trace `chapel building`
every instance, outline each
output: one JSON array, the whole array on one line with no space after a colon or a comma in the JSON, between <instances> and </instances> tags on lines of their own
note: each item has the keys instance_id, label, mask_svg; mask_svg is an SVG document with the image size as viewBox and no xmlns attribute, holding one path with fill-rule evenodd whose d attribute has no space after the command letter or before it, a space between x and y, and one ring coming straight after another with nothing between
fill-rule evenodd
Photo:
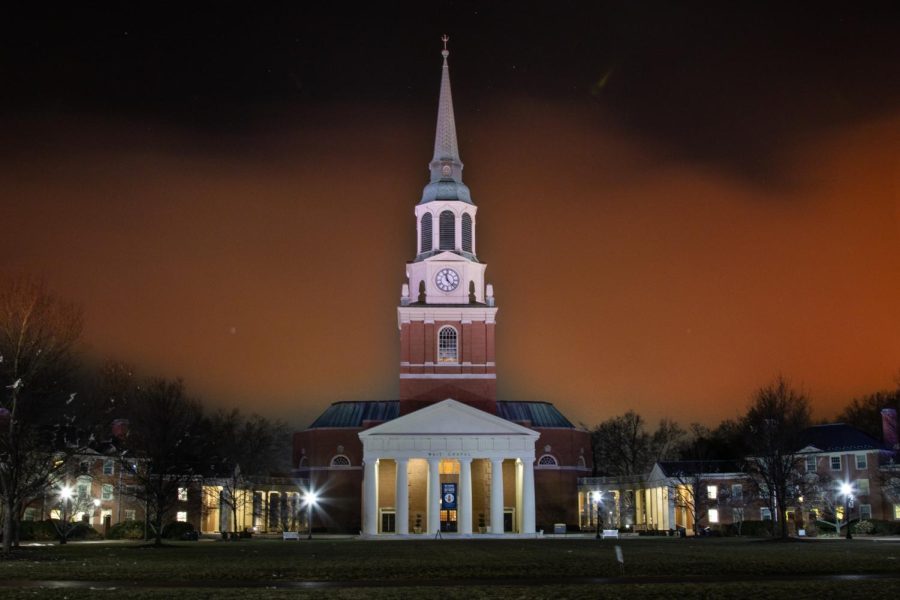
<instances>
[{"instance_id":1,"label":"chapel building","mask_svg":"<svg viewBox=\"0 0 900 600\"><path fill-rule=\"evenodd\" d=\"M430 178L415 209L416 247L413 260L407 263L397 314L400 344L398 400L334 402L309 428L294 435L293 459L299 477L306 479L321 499L312 524L321 530L359 532L365 536L451 533L461 535L533 535L562 523L575 530L579 524L577 479L592 473L590 433L576 427L550 403L497 400L495 334L498 310L492 285L485 281L486 264L478 258L476 238L477 208L463 179L452 100L445 38L434 154L429 164Z\"/></svg>"}]
</instances>

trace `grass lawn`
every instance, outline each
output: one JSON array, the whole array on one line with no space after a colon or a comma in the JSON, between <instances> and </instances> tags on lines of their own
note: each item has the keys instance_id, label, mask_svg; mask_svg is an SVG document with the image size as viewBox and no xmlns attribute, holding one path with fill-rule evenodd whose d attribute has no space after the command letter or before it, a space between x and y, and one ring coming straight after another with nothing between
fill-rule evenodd
<instances>
[{"instance_id":1,"label":"grass lawn","mask_svg":"<svg viewBox=\"0 0 900 600\"><path fill-rule=\"evenodd\" d=\"M820 598L897 597L900 580L900 541L841 540L786 543L740 539L664 539L657 538L599 542L592 539L544 540L431 540L395 541L321 540L306 541L246 540L238 542L183 542L159 549L133 544L105 543L23 548L14 560L0 560L0 580L145 581L146 588L110 591L133 599L164 596L234 598L276 597L284 595L336 598L408 598L437 594L438 587L413 588L406 582L428 582L440 585L440 595L446 598L558 598L649 597L674 594L690 597L754 598L813 597ZM318 580L380 582L378 587L353 587L318 590L283 590L217 587L153 590L153 584L199 581L263 582ZM803 582L782 581L754 582L754 577L816 574L894 574L898 578L879 581ZM0 597L96 598L101 590L0 589ZM568 585L567 578L614 577L622 575L613 550L616 543L622 547L626 563L626 575L649 581L610 585ZM725 580L712 583L654 583L648 579L692 576L720 576ZM465 579L502 580L502 585L465 585ZM554 585L525 587L529 582L552 580Z\"/></svg>"}]
</instances>

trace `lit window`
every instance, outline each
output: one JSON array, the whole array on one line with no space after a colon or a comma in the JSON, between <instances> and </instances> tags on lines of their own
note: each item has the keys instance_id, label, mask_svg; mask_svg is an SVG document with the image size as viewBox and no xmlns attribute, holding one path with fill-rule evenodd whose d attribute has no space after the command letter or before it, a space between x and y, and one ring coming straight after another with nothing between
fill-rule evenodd
<instances>
[{"instance_id":1,"label":"lit window","mask_svg":"<svg viewBox=\"0 0 900 600\"><path fill-rule=\"evenodd\" d=\"M438 362L457 362L458 358L457 347L457 333L456 329L450 326L446 326L440 329L438 337Z\"/></svg>"},{"instance_id":2,"label":"lit window","mask_svg":"<svg viewBox=\"0 0 900 600\"><path fill-rule=\"evenodd\" d=\"M179 522L187 522L187 512L185 511L178 511L176 514L176 521Z\"/></svg>"},{"instance_id":3,"label":"lit window","mask_svg":"<svg viewBox=\"0 0 900 600\"><path fill-rule=\"evenodd\" d=\"M114 475L114 459L106 459L103 464L103 475Z\"/></svg>"},{"instance_id":4,"label":"lit window","mask_svg":"<svg viewBox=\"0 0 900 600\"><path fill-rule=\"evenodd\" d=\"M765 521L766 520L772 520L771 511L768 507L762 507L761 509L760 507L760 512L761 520Z\"/></svg>"},{"instance_id":5,"label":"lit window","mask_svg":"<svg viewBox=\"0 0 900 600\"><path fill-rule=\"evenodd\" d=\"M187 501L188 499L188 489L183 487L179 487L177 493L177 497L178 501Z\"/></svg>"},{"instance_id":6,"label":"lit window","mask_svg":"<svg viewBox=\"0 0 900 600\"><path fill-rule=\"evenodd\" d=\"M893 505L894 513L894 519L896 520L900 520L900 503Z\"/></svg>"},{"instance_id":7,"label":"lit window","mask_svg":"<svg viewBox=\"0 0 900 600\"><path fill-rule=\"evenodd\" d=\"M707 488L707 497L710 499L716 499L717 497L717 486L713 485L708 485Z\"/></svg>"},{"instance_id":8,"label":"lit window","mask_svg":"<svg viewBox=\"0 0 900 600\"><path fill-rule=\"evenodd\" d=\"M352 465L348 457L344 455L337 455L332 458L331 463L331 467L348 467Z\"/></svg>"},{"instance_id":9,"label":"lit window","mask_svg":"<svg viewBox=\"0 0 900 600\"><path fill-rule=\"evenodd\" d=\"M844 520L844 507L842 506L837 506L835 512L836 517L839 522Z\"/></svg>"},{"instance_id":10,"label":"lit window","mask_svg":"<svg viewBox=\"0 0 900 600\"><path fill-rule=\"evenodd\" d=\"M442 460L439 464L439 474L444 475L458 475L460 472L459 462L455 460Z\"/></svg>"},{"instance_id":11,"label":"lit window","mask_svg":"<svg viewBox=\"0 0 900 600\"><path fill-rule=\"evenodd\" d=\"M807 456L805 460L806 472L816 472L816 456Z\"/></svg>"},{"instance_id":12,"label":"lit window","mask_svg":"<svg viewBox=\"0 0 900 600\"><path fill-rule=\"evenodd\" d=\"M113 486L109 484L104 484L101 488L101 499L105 501L109 501L113 499Z\"/></svg>"},{"instance_id":13,"label":"lit window","mask_svg":"<svg viewBox=\"0 0 900 600\"><path fill-rule=\"evenodd\" d=\"M856 468L858 470L863 470L867 469L867 454L855 454Z\"/></svg>"},{"instance_id":14,"label":"lit window","mask_svg":"<svg viewBox=\"0 0 900 600\"><path fill-rule=\"evenodd\" d=\"M136 517L134 509L126 509L124 512L126 521L134 521Z\"/></svg>"},{"instance_id":15,"label":"lit window","mask_svg":"<svg viewBox=\"0 0 900 600\"><path fill-rule=\"evenodd\" d=\"M708 513L708 517L709 523L718 523L719 521L719 517L718 510L716 509L710 509Z\"/></svg>"},{"instance_id":16,"label":"lit window","mask_svg":"<svg viewBox=\"0 0 900 600\"><path fill-rule=\"evenodd\" d=\"M841 470L841 456L831 456L830 459L831 470L837 471Z\"/></svg>"},{"instance_id":17,"label":"lit window","mask_svg":"<svg viewBox=\"0 0 900 600\"><path fill-rule=\"evenodd\" d=\"M872 509L870 504L861 504L859 508L859 514L861 520L870 520L872 517Z\"/></svg>"},{"instance_id":18,"label":"lit window","mask_svg":"<svg viewBox=\"0 0 900 600\"><path fill-rule=\"evenodd\" d=\"M855 484L857 495L869 495L870 492L869 481L868 479L858 479Z\"/></svg>"},{"instance_id":19,"label":"lit window","mask_svg":"<svg viewBox=\"0 0 900 600\"><path fill-rule=\"evenodd\" d=\"M538 463L539 466L558 466L557 460L552 455L546 454L539 458Z\"/></svg>"},{"instance_id":20,"label":"lit window","mask_svg":"<svg viewBox=\"0 0 900 600\"><path fill-rule=\"evenodd\" d=\"M732 500L741 500L743 496L742 484L734 484L731 486L732 496Z\"/></svg>"}]
</instances>

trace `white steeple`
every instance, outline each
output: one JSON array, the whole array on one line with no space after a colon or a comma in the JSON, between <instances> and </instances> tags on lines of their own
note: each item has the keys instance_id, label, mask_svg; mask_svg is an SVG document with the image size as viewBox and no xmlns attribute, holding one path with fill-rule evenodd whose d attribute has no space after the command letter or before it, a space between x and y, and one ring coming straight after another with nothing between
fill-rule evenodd
<instances>
[{"instance_id":1,"label":"white steeple","mask_svg":"<svg viewBox=\"0 0 900 600\"><path fill-rule=\"evenodd\" d=\"M471 203L470 191L462 182L462 174L463 164L460 159L458 145L449 73L447 44L449 37L445 34L441 39L445 45L441 53L443 58L442 73L433 158L429 165L430 173L430 182L424 189L421 203L439 200L456 200Z\"/></svg>"}]
</instances>

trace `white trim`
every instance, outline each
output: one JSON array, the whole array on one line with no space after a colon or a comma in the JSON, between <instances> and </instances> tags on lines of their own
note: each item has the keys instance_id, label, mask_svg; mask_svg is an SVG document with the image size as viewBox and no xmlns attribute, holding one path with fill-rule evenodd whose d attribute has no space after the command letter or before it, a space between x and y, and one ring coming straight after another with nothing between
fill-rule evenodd
<instances>
[{"instance_id":1,"label":"white trim","mask_svg":"<svg viewBox=\"0 0 900 600\"><path fill-rule=\"evenodd\" d=\"M496 362L478 363L473 363L467 362L447 364L448 363L442 363L436 364L432 362L422 363L411 363L407 361L401 361L400 366L405 367L453 367L458 368L459 366L468 367L496 367Z\"/></svg>"},{"instance_id":2,"label":"white trim","mask_svg":"<svg viewBox=\"0 0 900 600\"><path fill-rule=\"evenodd\" d=\"M304 469L304 470L315 471L344 471L357 470L361 470L364 468L361 466L339 467L322 466L316 467L317 466L312 466Z\"/></svg>"},{"instance_id":3,"label":"white trim","mask_svg":"<svg viewBox=\"0 0 900 600\"><path fill-rule=\"evenodd\" d=\"M343 454L336 454L331 458L330 463L330 467L337 469L345 469L352 466L352 462L347 455ZM341 464L335 464L335 461L340 458L347 460L347 465Z\"/></svg>"},{"instance_id":4,"label":"white trim","mask_svg":"<svg viewBox=\"0 0 900 600\"><path fill-rule=\"evenodd\" d=\"M496 379L496 374L462 374L448 373L446 374L400 374L400 379L479 379Z\"/></svg>"}]
</instances>

